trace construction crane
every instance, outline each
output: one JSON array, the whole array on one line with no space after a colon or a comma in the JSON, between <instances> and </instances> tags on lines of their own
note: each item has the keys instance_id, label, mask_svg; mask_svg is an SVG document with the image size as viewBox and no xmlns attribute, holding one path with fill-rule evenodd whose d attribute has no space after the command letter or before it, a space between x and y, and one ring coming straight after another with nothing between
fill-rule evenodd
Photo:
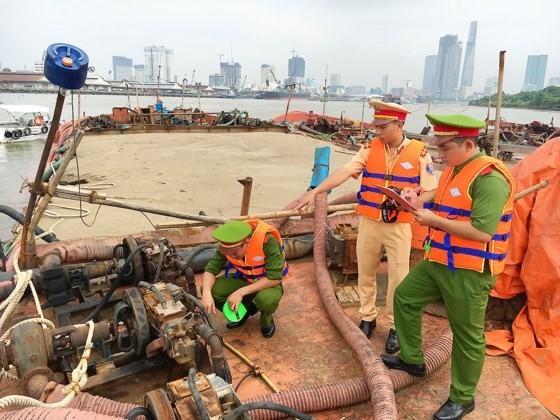
<instances>
[{"instance_id":1,"label":"construction crane","mask_svg":"<svg viewBox=\"0 0 560 420\"><path fill-rule=\"evenodd\" d=\"M222 57L225 55L221 53L216 53L216 55L218 55L220 59L220 65L222 62Z\"/></svg>"},{"instance_id":2,"label":"construction crane","mask_svg":"<svg viewBox=\"0 0 560 420\"><path fill-rule=\"evenodd\" d=\"M243 81L241 85L241 90L243 90L247 77L247 75L245 75Z\"/></svg>"},{"instance_id":3,"label":"construction crane","mask_svg":"<svg viewBox=\"0 0 560 420\"><path fill-rule=\"evenodd\" d=\"M191 79L191 85L195 85L195 69L193 69L193 71Z\"/></svg>"},{"instance_id":4,"label":"construction crane","mask_svg":"<svg viewBox=\"0 0 560 420\"><path fill-rule=\"evenodd\" d=\"M280 84L275 75L273 71L271 71L273 70L269 68L269 70L273 78L276 83L276 84Z\"/></svg>"}]
</instances>

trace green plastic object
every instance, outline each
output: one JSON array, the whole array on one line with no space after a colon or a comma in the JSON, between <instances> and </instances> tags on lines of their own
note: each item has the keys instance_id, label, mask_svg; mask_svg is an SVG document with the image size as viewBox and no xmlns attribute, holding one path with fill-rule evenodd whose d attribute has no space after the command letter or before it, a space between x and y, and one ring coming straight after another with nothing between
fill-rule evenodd
<instances>
[{"instance_id":1,"label":"green plastic object","mask_svg":"<svg viewBox=\"0 0 560 420\"><path fill-rule=\"evenodd\" d=\"M242 302L240 302L237 308L237 312L235 312L230 308L229 304L230 303L226 301L224 305L222 310L225 317L229 322L238 322L244 317L247 312L247 310L245 306L244 306Z\"/></svg>"}]
</instances>

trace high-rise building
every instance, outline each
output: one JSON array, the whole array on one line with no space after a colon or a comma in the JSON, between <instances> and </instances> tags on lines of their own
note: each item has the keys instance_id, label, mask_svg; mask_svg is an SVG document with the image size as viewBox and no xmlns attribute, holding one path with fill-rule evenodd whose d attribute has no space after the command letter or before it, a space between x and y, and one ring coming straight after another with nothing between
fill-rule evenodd
<instances>
[{"instance_id":1,"label":"high-rise building","mask_svg":"<svg viewBox=\"0 0 560 420\"><path fill-rule=\"evenodd\" d=\"M209 76L209 86L214 88L215 87L222 87L226 86L225 81L225 77L219 73L215 73L215 74Z\"/></svg>"},{"instance_id":2,"label":"high-rise building","mask_svg":"<svg viewBox=\"0 0 560 420\"><path fill-rule=\"evenodd\" d=\"M145 59L144 81L148 83L154 83L158 81L158 76L160 82L171 82L172 80L174 55L174 51L170 49L167 49L163 46L153 46L144 47Z\"/></svg>"},{"instance_id":3,"label":"high-rise building","mask_svg":"<svg viewBox=\"0 0 560 420\"><path fill-rule=\"evenodd\" d=\"M293 57L289 59L288 66L288 84L293 83L303 83L305 76L305 60L301 57L297 56L293 56Z\"/></svg>"},{"instance_id":4,"label":"high-rise building","mask_svg":"<svg viewBox=\"0 0 560 420\"><path fill-rule=\"evenodd\" d=\"M266 64L262 64L261 67L261 84L263 85L267 84L267 79L269 84L272 83L276 83L275 79L276 75L275 66L270 65Z\"/></svg>"},{"instance_id":5,"label":"high-rise building","mask_svg":"<svg viewBox=\"0 0 560 420\"><path fill-rule=\"evenodd\" d=\"M382 76L381 89L383 94L389 93L388 90L389 84L388 79L389 81L389 77L388 75L384 75Z\"/></svg>"},{"instance_id":6,"label":"high-rise building","mask_svg":"<svg viewBox=\"0 0 560 420\"><path fill-rule=\"evenodd\" d=\"M560 86L560 77L551 77L549 81L549 86Z\"/></svg>"},{"instance_id":7,"label":"high-rise building","mask_svg":"<svg viewBox=\"0 0 560 420\"><path fill-rule=\"evenodd\" d=\"M435 76L437 59L437 55L428 55L425 60L424 73L422 89L426 92L432 93L433 91L434 78Z\"/></svg>"},{"instance_id":8,"label":"high-rise building","mask_svg":"<svg viewBox=\"0 0 560 420\"><path fill-rule=\"evenodd\" d=\"M330 85L333 86L341 86L341 75L339 74L331 74Z\"/></svg>"},{"instance_id":9,"label":"high-rise building","mask_svg":"<svg viewBox=\"0 0 560 420\"><path fill-rule=\"evenodd\" d=\"M113 80L131 80L133 76L133 60L122 56L112 56L113 68Z\"/></svg>"},{"instance_id":10,"label":"high-rise building","mask_svg":"<svg viewBox=\"0 0 560 420\"><path fill-rule=\"evenodd\" d=\"M466 49L462 75L461 80L461 87L472 87L474 71L475 45L476 47L477 21L471 21Z\"/></svg>"},{"instance_id":11,"label":"high-rise building","mask_svg":"<svg viewBox=\"0 0 560 420\"><path fill-rule=\"evenodd\" d=\"M526 70L525 79L523 86L522 91L534 91L543 89L547 63L548 55L529 55L528 57Z\"/></svg>"},{"instance_id":12,"label":"high-rise building","mask_svg":"<svg viewBox=\"0 0 560 420\"><path fill-rule=\"evenodd\" d=\"M493 95L497 93L498 82L498 78L496 77L490 77L492 78L487 78L486 81L484 90L484 94L485 96L489 96Z\"/></svg>"},{"instance_id":13,"label":"high-rise building","mask_svg":"<svg viewBox=\"0 0 560 420\"><path fill-rule=\"evenodd\" d=\"M145 67L143 64L133 65L134 71L134 76L135 80L139 83L143 83L145 79L144 78L145 71Z\"/></svg>"},{"instance_id":14,"label":"high-rise building","mask_svg":"<svg viewBox=\"0 0 560 420\"><path fill-rule=\"evenodd\" d=\"M453 92L458 86L461 63L462 47L462 43L458 41L458 35L447 35L440 38L434 81L433 86L434 97L440 99L451 99L456 97L456 92Z\"/></svg>"},{"instance_id":15,"label":"high-rise building","mask_svg":"<svg viewBox=\"0 0 560 420\"><path fill-rule=\"evenodd\" d=\"M241 77L241 67L239 63L234 63L220 62L220 74L224 77L225 81L225 86L232 88L239 88L242 82Z\"/></svg>"}]
</instances>

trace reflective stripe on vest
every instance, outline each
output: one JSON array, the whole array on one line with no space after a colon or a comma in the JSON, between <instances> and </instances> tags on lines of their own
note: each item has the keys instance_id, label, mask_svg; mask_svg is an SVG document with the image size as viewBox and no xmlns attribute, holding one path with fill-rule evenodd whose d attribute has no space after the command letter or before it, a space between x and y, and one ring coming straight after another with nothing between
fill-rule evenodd
<instances>
[{"instance_id":1,"label":"reflective stripe on vest","mask_svg":"<svg viewBox=\"0 0 560 420\"><path fill-rule=\"evenodd\" d=\"M453 168L446 168L440 178L434 203L429 203L423 207L433 209L437 215L453 220L470 222L472 207L472 198L469 193L472 183L481 172L490 166L502 174L510 186L510 194L502 212L496 231L488 243L480 242L456 237L440 229L430 228L427 248L425 258L446 265L452 272L457 268L470 269L480 272L484 271L485 262L488 261L492 275L496 275L504 270L506 254L510 233L511 221L513 213L514 190L515 184L513 178L501 161L487 156L482 156L472 161L463 168L457 175L453 176Z\"/></svg>"},{"instance_id":2,"label":"reflective stripe on vest","mask_svg":"<svg viewBox=\"0 0 560 420\"><path fill-rule=\"evenodd\" d=\"M272 226L262 221L256 220L245 220L244 222L249 224L253 231L248 245L246 254L243 259L236 259L230 256L226 256L228 262L225 269L225 275L228 276L231 269L235 269L234 278L243 277L250 283L255 283L260 277L266 277L265 258L263 247L266 234L268 233L274 236L280 245L284 264L282 271L283 279L288 273L289 267L286 261L284 247L278 230Z\"/></svg>"},{"instance_id":3,"label":"reflective stripe on vest","mask_svg":"<svg viewBox=\"0 0 560 420\"><path fill-rule=\"evenodd\" d=\"M402 189L406 187L414 188L420 185L420 175L419 158L424 146L422 142L415 140L411 140L398 155L393 164L389 167L389 157L385 146L377 137L372 140L367 163L362 173L361 187L357 195L358 204L355 212L376 220L382 220L381 205L387 198L375 185L381 185L387 187L393 186ZM413 215L405 211L399 211L396 222L409 223L415 222Z\"/></svg>"}]
</instances>

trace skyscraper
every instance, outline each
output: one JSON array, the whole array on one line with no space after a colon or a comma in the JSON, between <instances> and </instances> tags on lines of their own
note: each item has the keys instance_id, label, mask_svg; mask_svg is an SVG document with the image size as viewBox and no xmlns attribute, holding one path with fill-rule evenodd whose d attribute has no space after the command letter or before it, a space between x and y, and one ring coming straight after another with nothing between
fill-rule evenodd
<instances>
[{"instance_id":1,"label":"skyscraper","mask_svg":"<svg viewBox=\"0 0 560 420\"><path fill-rule=\"evenodd\" d=\"M428 55L425 60L424 73L422 89L426 92L433 93L434 78L435 76L437 60L438 55Z\"/></svg>"},{"instance_id":2,"label":"skyscraper","mask_svg":"<svg viewBox=\"0 0 560 420\"><path fill-rule=\"evenodd\" d=\"M145 79L145 67L143 64L133 65L134 69L134 73L135 79L138 83L143 83Z\"/></svg>"},{"instance_id":3,"label":"skyscraper","mask_svg":"<svg viewBox=\"0 0 560 420\"><path fill-rule=\"evenodd\" d=\"M466 49L465 58L461 80L461 87L472 87L474 69L475 47L476 43L477 25L477 21L472 21L470 25L469 34Z\"/></svg>"},{"instance_id":4,"label":"skyscraper","mask_svg":"<svg viewBox=\"0 0 560 420\"><path fill-rule=\"evenodd\" d=\"M261 67L261 84L266 84L268 79L269 84L272 83L276 83L275 78L276 77L275 70L275 66L270 65L266 64L262 64Z\"/></svg>"},{"instance_id":5,"label":"skyscraper","mask_svg":"<svg viewBox=\"0 0 560 420\"><path fill-rule=\"evenodd\" d=\"M133 60L122 56L112 56L113 68L113 80L121 80L125 79L127 80L131 80L133 76Z\"/></svg>"},{"instance_id":6,"label":"skyscraper","mask_svg":"<svg viewBox=\"0 0 560 420\"><path fill-rule=\"evenodd\" d=\"M529 55L528 57L526 70L525 79L523 86L522 91L529 91L542 90L544 86L544 81L546 70L548 55Z\"/></svg>"},{"instance_id":7,"label":"skyscraper","mask_svg":"<svg viewBox=\"0 0 560 420\"><path fill-rule=\"evenodd\" d=\"M388 82L389 76L387 75L383 75L382 78L381 89L383 94L389 93L388 92Z\"/></svg>"},{"instance_id":8,"label":"skyscraper","mask_svg":"<svg viewBox=\"0 0 560 420\"><path fill-rule=\"evenodd\" d=\"M451 92L458 88L461 61L462 47L462 43L458 41L458 35L447 35L440 38L433 89L435 98L442 99L452 99L455 95Z\"/></svg>"},{"instance_id":9,"label":"skyscraper","mask_svg":"<svg viewBox=\"0 0 560 420\"><path fill-rule=\"evenodd\" d=\"M161 82L172 82L172 71L174 56L174 51L170 49L167 49L163 46L153 46L144 47L145 61L144 81L150 83L155 83L158 79L158 74Z\"/></svg>"},{"instance_id":10,"label":"skyscraper","mask_svg":"<svg viewBox=\"0 0 560 420\"><path fill-rule=\"evenodd\" d=\"M341 86L341 75L339 74L331 74L330 85L333 86Z\"/></svg>"},{"instance_id":11,"label":"skyscraper","mask_svg":"<svg viewBox=\"0 0 560 420\"><path fill-rule=\"evenodd\" d=\"M225 85L232 88L239 88L242 82L241 77L241 67L239 63L234 63L220 62L220 74L224 77L225 81Z\"/></svg>"},{"instance_id":12,"label":"skyscraper","mask_svg":"<svg viewBox=\"0 0 560 420\"><path fill-rule=\"evenodd\" d=\"M288 84L295 83L303 83L305 76L305 60L301 57L297 56L293 56L293 57L289 59L288 68Z\"/></svg>"}]
</instances>

